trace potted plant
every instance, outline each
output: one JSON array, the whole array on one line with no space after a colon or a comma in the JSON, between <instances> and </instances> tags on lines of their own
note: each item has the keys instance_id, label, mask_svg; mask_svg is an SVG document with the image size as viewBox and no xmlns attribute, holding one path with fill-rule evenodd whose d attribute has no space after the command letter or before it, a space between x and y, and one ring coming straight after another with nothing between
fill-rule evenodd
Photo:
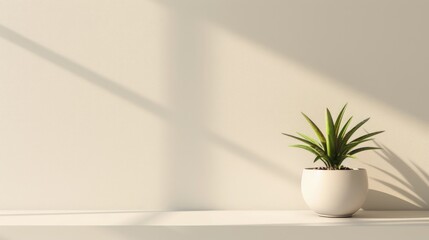
<instances>
[{"instance_id":1,"label":"potted plant","mask_svg":"<svg viewBox=\"0 0 429 240\"><path fill-rule=\"evenodd\" d=\"M385 131L379 131L368 133L362 136L352 139L353 134L370 119L366 118L348 131L352 118L351 116L342 127L341 124L347 105L346 103L335 120L333 119L330 111L326 108L326 131L325 136L319 128L306 114L302 114L314 131L317 136L317 140L301 133L296 136L284 133L283 134L300 141L303 144L291 145L291 147L301 148L315 155L314 162L320 161L324 163L324 167L307 168L303 170L301 182L301 189L303 197L307 205L320 216L327 217L350 217L361 207L365 200L368 189L368 177L365 169L359 168L350 168L343 165L344 160L348 158L354 158L355 154L364 151L378 149L378 147L357 147L361 144L373 140L372 137Z\"/></svg>"}]
</instances>

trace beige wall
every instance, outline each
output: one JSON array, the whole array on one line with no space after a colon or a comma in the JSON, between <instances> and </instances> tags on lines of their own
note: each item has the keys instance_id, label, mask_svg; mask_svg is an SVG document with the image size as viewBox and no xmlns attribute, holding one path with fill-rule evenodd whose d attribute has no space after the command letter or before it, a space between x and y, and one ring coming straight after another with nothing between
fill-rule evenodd
<instances>
[{"instance_id":1,"label":"beige wall","mask_svg":"<svg viewBox=\"0 0 429 240\"><path fill-rule=\"evenodd\" d=\"M106 1L66 0L12 1L0 0L0 209L135 209L152 210L187 209L306 209L299 190L301 168L312 166L310 155L287 146L294 142L282 136L280 132L311 131L300 115L301 110L322 124L324 107L330 107L336 112L345 102L349 102L349 113L355 116L356 121L371 115L372 119L366 126L366 131L387 130L377 140L385 149L376 153L363 153L357 161L348 162L350 166L368 168L371 190L365 209L394 209L429 208L429 164L426 151L429 144L429 112L427 108L429 83L429 29L429 1L220 1L128 0Z\"/></svg>"}]
</instances>

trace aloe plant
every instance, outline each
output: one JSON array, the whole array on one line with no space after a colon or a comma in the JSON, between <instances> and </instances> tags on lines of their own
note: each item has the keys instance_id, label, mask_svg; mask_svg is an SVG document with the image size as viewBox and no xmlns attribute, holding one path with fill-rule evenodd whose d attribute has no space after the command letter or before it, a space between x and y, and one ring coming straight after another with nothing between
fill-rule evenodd
<instances>
[{"instance_id":1,"label":"aloe plant","mask_svg":"<svg viewBox=\"0 0 429 240\"><path fill-rule=\"evenodd\" d=\"M383 132L381 131L371 132L351 140L351 138L356 131L370 119L370 117L360 122L348 131L347 131L353 117L350 117L342 127L342 121L347 105L346 103L335 120L332 117L330 110L326 108L326 137L319 128L306 114L302 113L302 114L314 131L318 138L317 140L301 133L297 133L299 136L283 133L285 135L298 140L304 144L291 145L291 147L301 148L310 152L316 156L313 162L322 161L326 167L326 169L332 170L343 169L348 169L342 165L343 161L348 158L354 158L357 153L369 150L381 149L377 147L364 147L356 148L361 144L374 139L372 137Z\"/></svg>"}]
</instances>

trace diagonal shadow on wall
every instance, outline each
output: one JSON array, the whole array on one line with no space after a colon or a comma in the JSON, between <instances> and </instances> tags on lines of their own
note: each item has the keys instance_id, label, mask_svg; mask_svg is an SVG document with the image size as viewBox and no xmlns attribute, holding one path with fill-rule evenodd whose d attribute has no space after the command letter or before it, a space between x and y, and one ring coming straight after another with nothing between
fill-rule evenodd
<instances>
[{"instance_id":1,"label":"diagonal shadow on wall","mask_svg":"<svg viewBox=\"0 0 429 240\"><path fill-rule=\"evenodd\" d=\"M382 144L375 142L376 146L382 148L375 153L382 159L386 161L399 175L376 166L370 164L366 164L370 167L384 174L387 178L373 180L378 182L390 189L403 198L401 199L386 193L374 190L370 190L368 194L367 200L363 208L369 210L425 210L429 209L429 176L419 166L412 162L407 163L390 149ZM384 180L389 178L391 181Z\"/></svg>"},{"instance_id":2,"label":"diagonal shadow on wall","mask_svg":"<svg viewBox=\"0 0 429 240\"><path fill-rule=\"evenodd\" d=\"M174 127L178 128L189 125L188 120L185 116L178 115L166 108L154 102L149 99L101 74L89 69L70 59L49 49L42 45L0 24L0 37L28 51L73 74L115 96L125 100L129 103L134 105L143 110L148 111ZM206 140L236 155L254 165L260 167L266 171L290 182L298 182L300 177L289 171L283 167L244 147L209 130L203 126L193 123L192 127Z\"/></svg>"},{"instance_id":3,"label":"diagonal shadow on wall","mask_svg":"<svg viewBox=\"0 0 429 240\"><path fill-rule=\"evenodd\" d=\"M263 1L241 0L207 0L203 1L185 0L181 1L171 0L152 0L163 4L176 12L193 16L196 21L208 21L243 36L269 50L292 59L331 78L337 84L352 88L363 94L382 101L382 102L424 121L429 121L429 111L425 104L429 101L429 95L425 93L429 87L427 64L429 56L429 28L425 25L429 20L429 1L380 0L376 1L354 1L332 0L325 1L291 0L271 0Z\"/></svg>"}]
</instances>

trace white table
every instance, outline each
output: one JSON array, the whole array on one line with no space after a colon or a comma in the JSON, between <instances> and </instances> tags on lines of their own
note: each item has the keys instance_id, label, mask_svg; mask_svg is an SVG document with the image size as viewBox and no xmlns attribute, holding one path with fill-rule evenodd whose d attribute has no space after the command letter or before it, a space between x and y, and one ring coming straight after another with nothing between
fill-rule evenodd
<instances>
[{"instance_id":1,"label":"white table","mask_svg":"<svg viewBox=\"0 0 429 240\"><path fill-rule=\"evenodd\" d=\"M156 240L173 239L265 239L381 239L424 239L429 240L429 211L360 211L352 218L322 218L309 211L189 211L167 212L127 211L0 211L0 239L29 239L33 240L44 239L92 239L152 239Z\"/></svg>"}]
</instances>

